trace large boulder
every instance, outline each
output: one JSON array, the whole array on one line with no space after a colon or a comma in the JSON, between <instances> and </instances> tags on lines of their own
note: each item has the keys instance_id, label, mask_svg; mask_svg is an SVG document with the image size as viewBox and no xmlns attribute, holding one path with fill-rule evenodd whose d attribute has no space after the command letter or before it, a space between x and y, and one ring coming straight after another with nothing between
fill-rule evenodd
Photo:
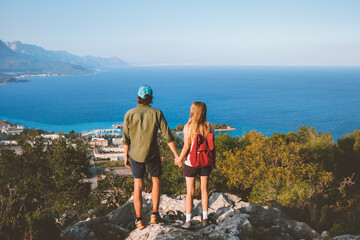
<instances>
[{"instance_id":1,"label":"large boulder","mask_svg":"<svg viewBox=\"0 0 360 240\"><path fill-rule=\"evenodd\" d=\"M185 220L185 195L174 196L162 195L160 201L159 212L163 219L162 223L154 225L149 225L150 216L152 212L151 194L143 194L143 216L146 226L142 231L135 228L135 216L133 204L133 199L131 198L122 206L105 216L85 220L77 223L62 231L61 235L61 239L66 240L86 240L119 239L135 240L142 239L205 239L220 240L230 239L234 240L243 239L272 239L276 240L315 239L322 239L319 233L309 227L306 223L300 222L290 219L278 209L270 207L252 205L249 203L241 201L241 198L231 194L214 192L210 195L209 202L209 211L210 226L203 228L201 224L201 200L194 199L192 227L191 230L182 229L181 226ZM349 237L341 236L333 240L347 239L359 239L354 236Z\"/></svg>"}]
</instances>

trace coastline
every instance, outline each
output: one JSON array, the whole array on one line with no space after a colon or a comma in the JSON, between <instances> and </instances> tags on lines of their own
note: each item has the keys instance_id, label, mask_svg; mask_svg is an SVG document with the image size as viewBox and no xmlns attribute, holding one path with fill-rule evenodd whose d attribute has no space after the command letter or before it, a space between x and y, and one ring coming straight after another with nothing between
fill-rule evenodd
<instances>
[{"instance_id":1,"label":"coastline","mask_svg":"<svg viewBox=\"0 0 360 240\"><path fill-rule=\"evenodd\" d=\"M27 82L31 81L25 78L37 78L52 77L67 76L71 76L87 74L95 74L101 72L106 72L110 70L104 70L96 69L98 70L94 70L91 72L75 74L62 74L50 73L30 74L25 74L10 72L12 73L4 73L4 75L9 77L14 80L7 82L2 82L0 79L0 85L10 84L26 82Z\"/></svg>"},{"instance_id":2,"label":"coastline","mask_svg":"<svg viewBox=\"0 0 360 240\"><path fill-rule=\"evenodd\" d=\"M223 129L215 129L215 132L225 132L232 131L236 130L236 128L230 127L229 128ZM179 136L177 135L183 135L183 131L175 131L175 135Z\"/></svg>"},{"instance_id":3,"label":"coastline","mask_svg":"<svg viewBox=\"0 0 360 240\"><path fill-rule=\"evenodd\" d=\"M50 73L30 74L25 74L17 76L14 76L14 78L18 79L31 78L35 78L50 77L67 76L72 76L88 74L95 74L101 72L107 72L110 70L103 70L98 69L94 70L90 70L91 72L80 73L76 74L64 74Z\"/></svg>"},{"instance_id":4,"label":"coastline","mask_svg":"<svg viewBox=\"0 0 360 240\"><path fill-rule=\"evenodd\" d=\"M228 127L230 128L222 129L215 129L215 132L221 132L232 131L236 130L236 128Z\"/></svg>"},{"instance_id":5,"label":"coastline","mask_svg":"<svg viewBox=\"0 0 360 240\"><path fill-rule=\"evenodd\" d=\"M16 81L6 82L0 82L0 85L13 84L21 83L25 82L29 82L29 80L25 79L19 79L21 80L17 79Z\"/></svg>"}]
</instances>

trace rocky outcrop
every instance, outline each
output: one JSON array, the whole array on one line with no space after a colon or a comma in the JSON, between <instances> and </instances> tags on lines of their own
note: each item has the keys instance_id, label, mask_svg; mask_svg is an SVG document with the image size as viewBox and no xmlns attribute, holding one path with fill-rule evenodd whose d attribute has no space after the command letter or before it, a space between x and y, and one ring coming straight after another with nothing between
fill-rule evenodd
<instances>
[{"instance_id":1,"label":"rocky outcrop","mask_svg":"<svg viewBox=\"0 0 360 240\"><path fill-rule=\"evenodd\" d=\"M185 211L185 196L182 195L173 197L162 194L159 210L163 220L162 224L149 225L149 221L152 211L151 194L144 194L143 209L143 218L148 227L142 230L135 229L135 216L132 198L126 203L106 216L81 221L66 229L61 234L61 238L65 240L79 240L124 239L133 240L150 239L162 240L169 239L180 239L189 240L210 239L217 240L228 239L232 240L245 239L274 239L278 240L307 239L322 239L319 233L309 227L306 223L300 222L290 219L282 213L279 209L270 207L256 206L243 201L238 197L234 195L225 193L212 193L209 202L209 218L211 222L210 226L203 228L201 224L201 204L200 200L194 200L194 204L192 226L191 230L187 230L180 228L185 219L184 213ZM354 236L350 238L340 236L333 239L359 239Z\"/></svg>"}]
</instances>

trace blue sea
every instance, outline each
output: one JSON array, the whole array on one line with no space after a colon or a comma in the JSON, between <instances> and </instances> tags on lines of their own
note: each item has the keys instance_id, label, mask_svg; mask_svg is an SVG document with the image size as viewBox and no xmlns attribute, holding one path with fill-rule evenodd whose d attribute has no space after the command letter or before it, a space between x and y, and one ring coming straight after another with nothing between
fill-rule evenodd
<instances>
[{"instance_id":1,"label":"blue sea","mask_svg":"<svg viewBox=\"0 0 360 240\"><path fill-rule=\"evenodd\" d=\"M188 121L191 102L202 101L208 105L208 121L229 124L237 129L230 134L241 136L246 132L254 130L270 135L275 132L285 133L291 131L296 132L298 127L304 125L314 127L320 132L331 132L335 140L355 129L360 129L360 67L343 67L237 66L193 66L179 67L162 66L160 67L131 67L85 75L33 78L29 82L14 84L0 85L0 119L50 131L62 131L67 132L74 130L78 132L101 128L111 128L112 124L122 122L127 110L137 105L137 90L140 85L150 85L154 91L154 107L162 110L171 128Z\"/></svg>"}]
</instances>

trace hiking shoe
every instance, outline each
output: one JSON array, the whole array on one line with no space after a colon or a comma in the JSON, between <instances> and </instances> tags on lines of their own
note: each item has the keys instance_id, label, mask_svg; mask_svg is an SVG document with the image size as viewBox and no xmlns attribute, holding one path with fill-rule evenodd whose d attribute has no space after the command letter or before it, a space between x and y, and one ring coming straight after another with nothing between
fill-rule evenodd
<instances>
[{"instance_id":1,"label":"hiking shoe","mask_svg":"<svg viewBox=\"0 0 360 240\"><path fill-rule=\"evenodd\" d=\"M205 227L209 226L210 224L209 220L207 219L203 219L202 222L202 226Z\"/></svg>"},{"instance_id":2,"label":"hiking shoe","mask_svg":"<svg viewBox=\"0 0 360 240\"><path fill-rule=\"evenodd\" d=\"M158 215L152 214L150 218L150 224L156 224L160 223L161 220L160 215Z\"/></svg>"},{"instance_id":3,"label":"hiking shoe","mask_svg":"<svg viewBox=\"0 0 360 240\"><path fill-rule=\"evenodd\" d=\"M136 224L137 229L141 230L145 228L145 227L142 220L138 220L140 221L135 221L135 226Z\"/></svg>"},{"instance_id":4,"label":"hiking shoe","mask_svg":"<svg viewBox=\"0 0 360 240\"><path fill-rule=\"evenodd\" d=\"M189 222L185 222L182 226L182 228L186 229L190 229L191 227L191 221L187 221Z\"/></svg>"}]
</instances>

